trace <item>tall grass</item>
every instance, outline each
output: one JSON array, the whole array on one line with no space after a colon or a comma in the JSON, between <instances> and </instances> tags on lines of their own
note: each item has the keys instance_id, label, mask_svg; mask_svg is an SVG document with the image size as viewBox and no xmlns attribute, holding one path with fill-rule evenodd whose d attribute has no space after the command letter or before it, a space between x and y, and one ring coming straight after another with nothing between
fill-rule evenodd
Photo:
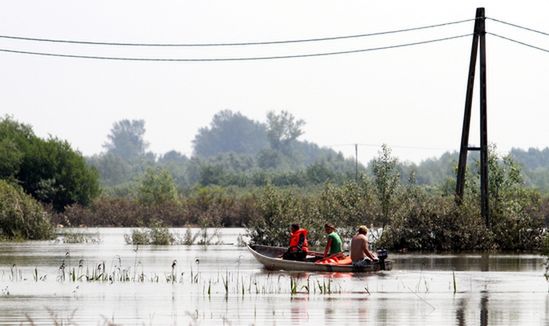
<instances>
[{"instance_id":1,"label":"tall grass","mask_svg":"<svg viewBox=\"0 0 549 326\"><path fill-rule=\"evenodd\" d=\"M56 283L97 283L106 284L129 283L139 284L146 283L165 283L183 286L190 292L210 297L214 295L222 296L227 300L231 295L239 297L280 294L287 294L291 296L307 294L330 295L337 292L337 288L342 289L331 277L320 275L314 276L315 280L311 280L311 275L304 277L293 274L270 273L265 276L252 273L248 275L242 275L238 272L228 270L214 274L210 273L205 274L200 271L196 262L188 266L181 266L175 258L170 265L166 267L166 273L146 273L142 271L138 272L130 265L126 265L120 257L115 258L111 264L104 261L92 263L79 258L78 263L67 254L62 260L57 271ZM0 281L13 282L20 282L31 281L35 283L46 282L48 275L39 271L37 267L28 271L24 271L15 265L10 268L9 273L1 272ZM8 285L2 291L1 295L6 296L10 295ZM287 288L288 280L290 284L290 289ZM28 279L26 273L31 273Z\"/></svg>"}]
</instances>

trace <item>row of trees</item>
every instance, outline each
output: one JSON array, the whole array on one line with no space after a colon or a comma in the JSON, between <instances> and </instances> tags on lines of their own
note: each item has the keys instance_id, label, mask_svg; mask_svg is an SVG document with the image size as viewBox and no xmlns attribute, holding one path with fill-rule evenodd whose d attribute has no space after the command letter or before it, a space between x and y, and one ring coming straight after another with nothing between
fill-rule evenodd
<instances>
[{"instance_id":1,"label":"row of trees","mask_svg":"<svg viewBox=\"0 0 549 326\"><path fill-rule=\"evenodd\" d=\"M302 187L331 182L339 184L356 177L355 162L334 151L299 139L303 132L304 121L296 118L286 111L268 113L265 123L252 120L237 112L227 110L216 113L209 126L200 129L193 140L194 152L191 158L172 150L160 156L148 151L148 145L144 138L146 130L144 120L122 120L114 124L105 146L105 152L88 158L88 162L100 172L102 186L108 193L120 195L128 194L148 168L165 169L171 174L179 190L184 191L198 185L203 186L212 185L245 187L265 185L269 183L279 186L293 185ZM413 174L417 184L433 186L446 185L453 182L458 152L447 152L439 157L425 160L418 164L395 161L402 182L407 182L407 178ZM549 192L549 149L542 150L530 149L526 151L514 149L509 153L521 166L525 184L545 192ZM372 175L374 167L371 160L368 166L358 165L358 173ZM469 158L469 166L478 159L473 153Z\"/></svg>"},{"instance_id":2,"label":"row of trees","mask_svg":"<svg viewBox=\"0 0 549 326\"><path fill-rule=\"evenodd\" d=\"M508 155L520 166L523 179L525 185L539 190L543 193L549 193L549 148L539 149L531 148L527 150L512 148ZM457 152L446 152L439 157L425 160L418 164L410 163L399 163L399 168L403 175L408 175L410 171L415 171L418 183L426 185L435 185L444 183L455 178L455 168L459 153ZM474 164L478 159L478 154L472 153L468 158L469 160L468 165Z\"/></svg>"},{"instance_id":3,"label":"row of trees","mask_svg":"<svg viewBox=\"0 0 549 326\"><path fill-rule=\"evenodd\" d=\"M88 162L100 172L102 184L108 193L120 195L129 194L129 188L134 188L147 169L164 169L171 174L179 190L185 191L199 185L203 186L212 185L245 187L265 185L269 183L281 186L293 185L300 186L308 186L330 181L340 183L355 175L355 165L353 161L344 158L342 154L298 139L303 133L302 128L305 122L284 111L278 113L269 112L266 117L266 124L251 120L239 113L226 110L218 113L214 116L210 125L199 130L193 141L194 153L191 158L174 151L158 156L148 151L148 144L144 141L145 128L143 120L123 120L115 123L105 145L105 152L88 158ZM360 169L363 173L366 169L360 165Z\"/></svg>"}]
</instances>

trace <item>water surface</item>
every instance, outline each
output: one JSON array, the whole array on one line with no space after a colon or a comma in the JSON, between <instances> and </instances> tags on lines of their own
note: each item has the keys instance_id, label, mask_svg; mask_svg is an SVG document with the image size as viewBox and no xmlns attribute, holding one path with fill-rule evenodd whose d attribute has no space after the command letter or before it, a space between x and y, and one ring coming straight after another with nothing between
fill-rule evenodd
<instances>
[{"instance_id":1,"label":"water surface","mask_svg":"<svg viewBox=\"0 0 549 326\"><path fill-rule=\"evenodd\" d=\"M354 324L407 325L549 325L549 304L548 285L544 277L544 257L538 255L486 254L441 255L437 254L389 254L395 263L393 271L376 274L304 273L270 272L264 270L244 248L237 245L242 229L221 229L220 238L224 245L131 246L125 243L123 234L129 234L131 229L92 228L83 230L101 241L70 245L59 241L0 243L0 324L49 325L56 323L87 325L119 324L126 325L220 325ZM105 280L87 281L95 273L109 276ZM186 229L171 229L183 235Z\"/></svg>"}]
</instances>

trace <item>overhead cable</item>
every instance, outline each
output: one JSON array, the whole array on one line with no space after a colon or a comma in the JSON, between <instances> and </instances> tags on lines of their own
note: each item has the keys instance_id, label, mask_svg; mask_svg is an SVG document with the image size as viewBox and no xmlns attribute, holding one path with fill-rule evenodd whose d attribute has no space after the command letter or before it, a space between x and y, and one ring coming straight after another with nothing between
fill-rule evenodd
<instances>
[{"instance_id":1,"label":"overhead cable","mask_svg":"<svg viewBox=\"0 0 549 326\"><path fill-rule=\"evenodd\" d=\"M392 148L399 149L411 149L418 150L416 149L427 150L437 150L435 151L445 150L449 151L451 150L455 151L455 149L451 149L439 147L423 147L417 146L397 145L388 145ZM363 143L349 143L347 144L332 144L327 146L330 147L352 146L356 146L378 148L382 147L383 144Z\"/></svg>"},{"instance_id":2,"label":"overhead cable","mask_svg":"<svg viewBox=\"0 0 549 326\"><path fill-rule=\"evenodd\" d=\"M521 45L539 50L545 52L549 52L549 49L546 49L536 46L520 41L507 37L497 34L489 32L487 32L485 33L505 40L516 43Z\"/></svg>"},{"instance_id":3,"label":"overhead cable","mask_svg":"<svg viewBox=\"0 0 549 326\"><path fill-rule=\"evenodd\" d=\"M464 34L462 35L452 36L443 38L407 43L371 48L341 51L317 53L273 56L251 57L214 58L156 58L134 57L120 57L98 56L55 53L37 52L7 49L0 49L0 52L31 55L55 57L104 60L133 61L188 62L195 62L248 61L264 60L287 59L314 57L339 55L366 52L413 46L444 41L470 36L473 34Z\"/></svg>"},{"instance_id":4,"label":"overhead cable","mask_svg":"<svg viewBox=\"0 0 549 326\"><path fill-rule=\"evenodd\" d=\"M64 43L88 45L122 46L153 47L210 47L233 46L267 45L279 44L298 43L313 42L328 41L376 36L420 30L440 27L473 21L476 19L465 19L467 20L462 20L443 23L395 30L362 34L315 38L302 39L253 42L221 43L136 43L114 42L101 42L91 41L69 40L58 39L38 38L25 37L5 35L0 35L0 38L17 40L58 43Z\"/></svg>"},{"instance_id":5,"label":"overhead cable","mask_svg":"<svg viewBox=\"0 0 549 326\"><path fill-rule=\"evenodd\" d=\"M493 21L511 26L525 30L532 32L538 33L542 35L549 36L549 33L538 30L532 28L526 27L519 25L511 23L493 18L487 17L486 19L492 20Z\"/></svg>"}]
</instances>

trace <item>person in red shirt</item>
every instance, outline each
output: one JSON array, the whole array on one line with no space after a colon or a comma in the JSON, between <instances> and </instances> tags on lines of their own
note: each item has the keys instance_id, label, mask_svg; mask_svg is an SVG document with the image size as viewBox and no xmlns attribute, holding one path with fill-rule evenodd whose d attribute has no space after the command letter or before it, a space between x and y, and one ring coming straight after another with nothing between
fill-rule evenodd
<instances>
[{"instance_id":1,"label":"person in red shirt","mask_svg":"<svg viewBox=\"0 0 549 326\"><path fill-rule=\"evenodd\" d=\"M305 260L308 252L308 247L307 236L308 230L300 228L299 224L292 224L290 228L291 235L289 247L287 251L283 254L282 258L288 260L296 260L301 261Z\"/></svg>"}]
</instances>

